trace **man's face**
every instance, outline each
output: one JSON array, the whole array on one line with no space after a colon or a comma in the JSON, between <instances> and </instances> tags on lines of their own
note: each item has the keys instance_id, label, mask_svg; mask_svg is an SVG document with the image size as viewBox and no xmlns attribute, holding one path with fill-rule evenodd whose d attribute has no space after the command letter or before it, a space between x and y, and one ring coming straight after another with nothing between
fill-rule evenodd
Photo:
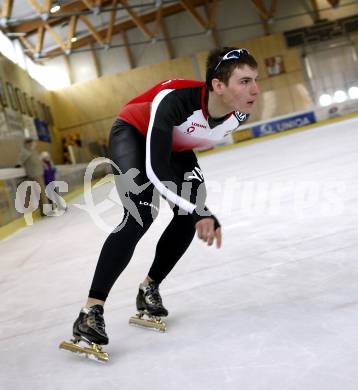
<instances>
[{"instance_id":1,"label":"man's face","mask_svg":"<svg viewBox=\"0 0 358 390\"><path fill-rule=\"evenodd\" d=\"M260 91L257 82L257 70L247 65L245 65L239 68L235 68L230 77L226 86L223 82L222 84L221 95L223 103L232 111L239 111L243 113L251 113L253 106Z\"/></svg>"},{"instance_id":2,"label":"man's face","mask_svg":"<svg viewBox=\"0 0 358 390\"><path fill-rule=\"evenodd\" d=\"M36 144L33 140L33 142L26 143L26 148L30 150L35 150L36 146Z\"/></svg>"}]
</instances>

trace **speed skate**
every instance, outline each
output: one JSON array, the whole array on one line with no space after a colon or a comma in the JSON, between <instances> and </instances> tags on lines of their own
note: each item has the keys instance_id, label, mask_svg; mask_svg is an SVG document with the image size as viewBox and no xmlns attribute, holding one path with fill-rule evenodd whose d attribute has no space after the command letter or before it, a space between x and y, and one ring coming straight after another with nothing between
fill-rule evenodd
<instances>
[{"instance_id":1,"label":"speed skate","mask_svg":"<svg viewBox=\"0 0 358 390\"><path fill-rule=\"evenodd\" d=\"M86 339L82 337L76 337L70 341L63 341L59 346L60 349L63 349L97 361L105 363L110 359L108 353L103 351L101 345L93 343Z\"/></svg>"},{"instance_id":2,"label":"speed skate","mask_svg":"<svg viewBox=\"0 0 358 390\"><path fill-rule=\"evenodd\" d=\"M130 317L129 322L129 324L145 328L156 330L161 332L165 332L166 330L166 324L162 319L161 317L157 316L150 315L150 314L143 311L140 312L139 312L134 316Z\"/></svg>"},{"instance_id":3,"label":"speed skate","mask_svg":"<svg viewBox=\"0 0 358 390\"><path fill-rule=\"evenodd\" d=\"M59 348L102 362L107 362L109 359L109 355L102 350L102 346L108 344L108 337L105 331L105 325L103 315L104 310L102 305L95 305L88 308L82 308L73 326L73 339L70 341L65 341L60 344Z\"/></svg>"},{"instance_id":4,"label":"speed skate","mask_svg":"<svg viewBox=\"0 0 358 390\"><path fill-rule=\"evenodd\" d=\"M159 292L159 285L152 281L145 285L140 283L139 289L136 300L136 305L138 313L134 316L129 319L129 324L136 325L141 327L153 329L162 332L166 332L166 325L162 318L168 315L167 309L163 306L162 299Z\"/></svg>"}]
</instances>

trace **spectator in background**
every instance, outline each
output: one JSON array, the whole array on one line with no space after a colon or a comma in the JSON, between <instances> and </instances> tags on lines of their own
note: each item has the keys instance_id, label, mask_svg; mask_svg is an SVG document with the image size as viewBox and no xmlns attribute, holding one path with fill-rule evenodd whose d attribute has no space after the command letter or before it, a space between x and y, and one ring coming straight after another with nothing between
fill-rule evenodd
<instances>
[{"instance_id":1,"label":"spectator in background","mask_svg":"<svg viewBox=\"0 0 358 390\"><path fill-rule=\"evenodd\" d=\"M27 180L37 182L41 189L39 196L39 206L41 215L44 216L44 204L48 204L48 200L46 197L44 180L43 175L43 165L39 154L36 149L36 141L31 138L26 138L24 141L24 145L19 155L16 166L18 167L21 166L25 169L25 173L27 177ZM31 187L29 187L25 198L25 207L27 208L29 204L31 195Z\"/></svg>"},{"instance_id":2,"label":"spectator in background","mask_svg":"<svg viewBox=\"0 0 358 390\"><path fill-rule=\"evenodd\" d=\"M43 175L45 186L47 187L48 185L56 180L56 172L57 170L54 164L50 155L48 151L43 151L40 156L42 161L43 167ZM53 196L53 201L50 200L50 201L54 207L55 206L53 202L54 201L57 207L61 210L66 210L67 206L63 204L62 199L58 192L56 188L54 187L52 192Z\"/></svg>"}]
</instances>

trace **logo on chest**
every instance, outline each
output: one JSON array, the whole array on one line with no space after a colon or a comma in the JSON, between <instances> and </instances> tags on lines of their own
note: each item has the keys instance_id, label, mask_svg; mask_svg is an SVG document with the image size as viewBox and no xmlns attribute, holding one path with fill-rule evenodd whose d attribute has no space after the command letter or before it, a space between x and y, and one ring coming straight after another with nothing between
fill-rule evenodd
<instances>
[{"instance_id":1,"label":"logo on chest","mask_svg":"<svg viewBox=\"0 0 358 390\"><path fill-rule=\"evenodd\" d=\"M206 128L208 127L204 124L199 123L193 122L192 121L191 126L188 127L185 132L186 134L190 134L197 130L199 128L207 129Z\"/></svg>"}]
</instances>

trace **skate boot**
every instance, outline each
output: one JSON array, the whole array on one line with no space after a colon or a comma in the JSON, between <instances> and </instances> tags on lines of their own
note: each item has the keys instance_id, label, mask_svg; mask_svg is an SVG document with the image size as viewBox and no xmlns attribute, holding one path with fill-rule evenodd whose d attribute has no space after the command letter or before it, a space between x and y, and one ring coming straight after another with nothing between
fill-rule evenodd
<instances>
[{"instance_id":1,"label":"skate boot","mask_svg":"<svg viewBox=\"0 0 358 390\"><path fill-rule=\"evenodd\" d=\"M135 316L131 317L129 321L130 324L136 325L161 331L162 332L166 332L166 324L162 321L161 317L166 317L168 313L167 309L163 306L162 299L159 292L159 285L152 281L146 286L140 283L138 294L136 300L136 304L138 312Z\"/></svg>"},{"instance_id":2,"label":"skate boot","mask_svg":"<svg viewBox=\"0 0 358 390\"><path fill-rule=\"evenodd\" d=\"M83 308L80 313L73 326L73 334L74 338L69 342L62 342L59 347L70 351L72 352L81 354L89 358L92 358L98 361L105 362L109 360L109 357L107 353L102 351L102 345L108 344L108 338L105 329L105 325L103 315L103 306L99 305L95 305L90 308ZM84 346L79 344L84 342Z\"/></svg>"}]
</instances>

